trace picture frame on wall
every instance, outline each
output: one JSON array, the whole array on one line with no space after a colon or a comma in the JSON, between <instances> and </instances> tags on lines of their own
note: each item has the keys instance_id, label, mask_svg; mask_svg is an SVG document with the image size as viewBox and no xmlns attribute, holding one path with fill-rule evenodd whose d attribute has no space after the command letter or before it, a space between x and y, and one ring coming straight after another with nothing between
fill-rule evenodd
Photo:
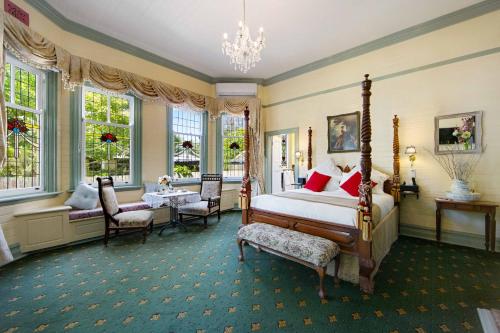
<instances>
[{"instance_id":1,"label":"picture frame on wall","mask_svg":"<svg viewBox=\"0 0 500 333\"><path fill-rule=\"evenodd\" d=\"M327 116L328 136L328 153L360 152L360 112L356 110L356 112L332 116Z\"/></svg>"}]
</instances>

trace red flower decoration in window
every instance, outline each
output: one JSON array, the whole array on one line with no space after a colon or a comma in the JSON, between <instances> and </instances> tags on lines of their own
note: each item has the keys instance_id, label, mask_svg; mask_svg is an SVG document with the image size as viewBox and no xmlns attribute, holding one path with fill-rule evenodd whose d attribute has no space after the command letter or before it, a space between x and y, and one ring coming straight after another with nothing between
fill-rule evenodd
<instances>
[{"instance_id":1,"label":"red flower decoration in window","mask_svg":"<svg viewBox=\"0 0 500 333\"><path fill-rule=\"evenodd\" d=\"M193 145L191 141L187 140L188 141L184 141L182 144L182 147L185 149L192 149L193 147Z\"/></svg>"},{"instance_id":2,"label":"red flower decoration in window","mask_svg":"<svg viewBox=\"0 0 500 333\"><path fill-rule=\"evenodd\" d=\"M230 144L229 148L232 150L238 150L240 149L240 145L236 142L234 142Z\"/></svg>"},{"instance_id":3,"label":"red flower decoration in window","mask_svg":"<svg viewBox=\"0 0 500 333\"><path fill-rule=\"evenodd\" d=\"M108 143L116 143L118 140L116 136L112 133L103 133L100 138L101 142Z\"/></svg>"},{"instance_id":4,"label":"red flower decoration in window","mask_svg":"<svg viewBox=\"0 0 500 333\"><path fill-rule=\"evenodd\" d=\"M7 125L8 129L16 134L22 133L26 133L28 130L28 129L24 121L24 120L17 118L9 118L8 121Z\"/></svg>"}]
</instances>

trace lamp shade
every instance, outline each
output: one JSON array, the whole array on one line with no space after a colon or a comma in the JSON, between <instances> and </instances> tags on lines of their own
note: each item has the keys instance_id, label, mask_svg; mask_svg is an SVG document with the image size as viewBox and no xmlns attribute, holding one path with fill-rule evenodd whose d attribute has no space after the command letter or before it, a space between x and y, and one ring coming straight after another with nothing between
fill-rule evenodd
<instances>
[{"instance_id":1,"label":"lamp shade","mask_svg":"<svg viewBox=\"0 0 500 333\"><path fill-rule=\"evenodd\" d=\"M412 146L407 146L405 149L405 154L409 155L413 155L416 154L416 150L415 146L411 145Z\"/></svg>"},{"instance_id":2,"label":"lamp shade","mask_svg":"<svg viewBox=\"0 0 500 333\"><path fill-rule=\"evenodd\" d=\"M302 156L302 152L300 151L296 151L295 153L295 157L298 159L300 159Z\"/></svg>"}]
</instances>

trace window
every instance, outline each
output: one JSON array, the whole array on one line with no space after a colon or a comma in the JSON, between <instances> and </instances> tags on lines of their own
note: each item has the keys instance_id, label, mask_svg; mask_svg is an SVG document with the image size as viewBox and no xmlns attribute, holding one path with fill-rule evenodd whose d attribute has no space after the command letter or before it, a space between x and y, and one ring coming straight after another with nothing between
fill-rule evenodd
<instances>
[{"instance_id":1,"label":"window","mask_svg":"<svg viewBox=\"0 0 500 333\"><path fill-rule=\"evenodd\" d=\"M205 171L206 164L204 161L206 154L206 124L207 126L206 112L195 111L184 108L179 108L175 107L171 109L170 116L171 124L170 131L171 152L169 156L171 168L170 172L176 180L184 180L200 178L201 173Z\"/></svg>"},{"instance_id":2,"label":"window","mask_svg":"<svg viewBox=\"0 0 500 333\"><path fill-rule=\"evenodd\" d=\"M230 115L222 115L220 121L220 148L222 152L220 155L219 170L221 170L224 178L242 179L244 172L244 118Z\"/></svg>"},{"instance_id":3,"label":"window","mask_svg":"<svg viewBox=\"0 0 500 333\"><path fill-rule=\"evenodd\" d=\"M133 175L134 143L134 98L127 95L117 95L106 93L98 89L84 86L82 96L82 123L81 127L82 157L82 172L81 179L89 184L96 184L96 177L112 176L117 185L125 185L134 183Z\"/></svg>"},{"instance_id":4,"label":"window","mask_svg":"<svg viewBox=\"0 0 500 333\"><path fill-rule=\"evenodd\" d=\"M45 190L44 164L44 136L45 100L46 92L45 85L46 77L45 73L18 61L7 55L5 67L4 90L7 120L7 159L4 165L0 170L0 195L23 194L27 192L40 192Z\"/></svg>"}]
</instances>

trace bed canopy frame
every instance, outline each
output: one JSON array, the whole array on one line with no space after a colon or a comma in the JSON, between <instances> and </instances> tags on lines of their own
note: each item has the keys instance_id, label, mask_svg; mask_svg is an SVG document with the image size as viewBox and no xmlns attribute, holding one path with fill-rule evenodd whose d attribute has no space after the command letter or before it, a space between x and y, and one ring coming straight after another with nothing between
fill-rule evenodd
<instances>
[{"instance_id":1,"label":"bed canopy frame","mask_svg":"<svg viewBox=\"0 0 500 333\"><path fill-rule=\"evenodd\" d=\"M363 101L362 108L361 141L361 155L360 164L362 179L359 189L358 219L356 227L315 220L257 209L250 207L252 189L250 180L249 151L250 140L249 135L249 111L247 107L244 113L245 119L245 151L244 174L240 196L240 200L242 211L242 225L257 222L270 224L314 235L335 241L340 247L342 252L357 256L359 260L359 277L360 287L364 292L372 293L374 288L373 275L376 266L372 250L372 232L373 228L372 213L372 198L371 175L372 164L371 153L372 149L370 144L372 131L371 126L370 103L372 81L368 79L368 73L361 84ZM400 181L399 171L400 167L399 156L399 139L398 134L399 120L396 114L393 119L393 177L384 183L384 192L391 194L394 198L395 206L399 205L400 195L399 185ZM312 169L312 130L309 126L308 133L308 154L307 165L308 169Z\"/></svg>"}]
</instances>

